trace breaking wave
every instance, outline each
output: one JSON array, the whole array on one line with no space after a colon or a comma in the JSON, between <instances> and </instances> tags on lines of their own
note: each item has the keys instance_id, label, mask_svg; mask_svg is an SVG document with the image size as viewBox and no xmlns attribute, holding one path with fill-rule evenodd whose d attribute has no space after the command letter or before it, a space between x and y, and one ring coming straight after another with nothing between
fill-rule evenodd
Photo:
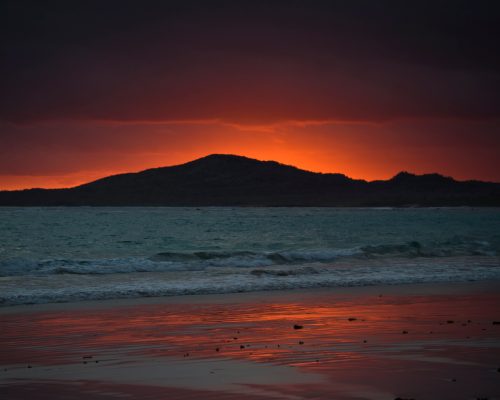
<instances>
[{"instance_id":1,"label":"breaking wave","mask_svg":"<svg viewBox=\"0 0 500 400\"><path fill-rule=\"evenodd\" d=\"M476 256L494 256L498 254L487 241L466 241L462 239L454 239L432 245L425 245L416 241L398 244L389 244L369 245L343 249L292 250L272 252L232 251L161 252L151 256L78 260L68 259L34 260L17 258L0 260L0 276L42 275L63 274L97 275L139 272L200 271L210 268L259 268L271 266L306 264L328 264L343 260L355 259L426 258Z\"/></svg>"},{"instance_id":2,"label":"breaking wave","mask_svg":"<svg viewBox=\"0 0 500 400\"><path fill-rule=\"evenodd\" d=\"M14 276L3 278L4 288L0 295L0 305L4 306L58 302L183 295L226 293L325 287L341 287L446 282L457 282L487 280L500 280L500 266L498 257L466 257L417 258L391 259L355 259L332 264L296 265L275 265L259 268L209 268L203 271L185 271L153 272L146 274L128 273L100 275L76 275L61 274L41 276ZM21 282L24 286L23 291L17 290Z\"/></svg>"}]
</instances>

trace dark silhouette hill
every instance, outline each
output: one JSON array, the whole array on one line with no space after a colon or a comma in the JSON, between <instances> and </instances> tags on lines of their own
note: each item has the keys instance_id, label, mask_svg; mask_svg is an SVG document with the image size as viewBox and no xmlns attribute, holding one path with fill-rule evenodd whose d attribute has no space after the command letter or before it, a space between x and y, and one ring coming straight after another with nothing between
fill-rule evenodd
<instances>
[{"instance_id":1,"label":"dark silhouette hill","mask_svg":"<svg viewBox=\"0 0 500 400\"><path fill-rule=\"evenodd\" d=\"M13 191L0 191L0 205L7 206L218 206L500 206L500 183L473 181L459 181L437 174L415 175L404 171L389 180L368 182L363 180L353 180L341 174L330 174L314 173L272 161L260 161L240 156L214 154L181 165L150 169L140 172L114 175L79 186L66 189L33 189Z\"/></svg>"}]
</instances>

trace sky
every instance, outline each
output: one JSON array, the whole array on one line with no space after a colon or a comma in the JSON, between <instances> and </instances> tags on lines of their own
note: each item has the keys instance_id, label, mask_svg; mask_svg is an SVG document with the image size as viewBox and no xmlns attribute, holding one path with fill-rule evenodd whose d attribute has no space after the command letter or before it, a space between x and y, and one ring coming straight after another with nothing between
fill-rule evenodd
<instances>
[{"instance_id":1,"label":"sky","mask_svg":"<svg viewBox=\"0 0 500 400\"><path fill-rule=\"evenodd\" d=\"M370 180L387 179L403 170L418 173L437 172L460 179L500 180L500 4L495 1L322 1L314 0L190 1L52 1L2 0L0 10L0 190L36 187L69 187L112 174L178 164L213 153L233 153L264 160L275 160L313 171L343 173L351 177Z\"/></svg>"}]
</instances>

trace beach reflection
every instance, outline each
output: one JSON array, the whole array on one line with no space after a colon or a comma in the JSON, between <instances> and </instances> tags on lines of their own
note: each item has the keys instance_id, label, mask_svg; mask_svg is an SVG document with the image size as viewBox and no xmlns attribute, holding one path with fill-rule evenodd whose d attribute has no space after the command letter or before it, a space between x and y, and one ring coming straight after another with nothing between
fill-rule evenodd
<instances>
[{"instance_id":1,"label":"beach reflection","mask_svg":"<svg viewBox=\"0 0 500 400\"><path fill-rule=\"evenodd\" d=\"M446 343L465 344L473 338L494 341L498 338L498 330L490 328L491 300L486 295L471 302L466 296L448 303L446 296L414 296L410 299L396 296L369 296L362 298L339 299L334 296L323 295L298 302L281 298L275 302L258 301L233 304L151 304L95 310L77 310L71 313L63 311L31 314L29 320L23 315L2 315L2 329L0 333L2 365L21 363L44 364L78 362L87 355L104 358L140 354L159 357L242 358L258 362L266 362L316 368L318 364L360 359L373 352L408 351L412 348Z\"/></svg>"},{"instance_id":2,"label":"beach reflection","mask_svg":"<svg viewBox=\"0 0 500 400\"><path fill-rule=\"evenodd\" d=\"M500 302L500 295L495 293L466 295L392 295L383 293L342 296L322 291L323 294L266 296L219 296L216 301L128 305L119 305L95 308L25 313L6 313L0 316L0 362L3 372L0 378L0 390L14 391L22 399L29 387L35 391L39 383L58 396L76 382L90 382L102 388L112 385L118 397L129 396L139 387L152 398L166 398L180 391L186 399L231 397L230 391L237 391L237 398L251 397L261 399L292 398L345 399L405 397L454 400L459 393L475 399L479 394L500 394L496 369L500 353L500 325L494 324ZM108 390L93 388L92 397L98 390L106 398ZM82 399L93 385L81 387Z\"/></svg>"}]
</instances>

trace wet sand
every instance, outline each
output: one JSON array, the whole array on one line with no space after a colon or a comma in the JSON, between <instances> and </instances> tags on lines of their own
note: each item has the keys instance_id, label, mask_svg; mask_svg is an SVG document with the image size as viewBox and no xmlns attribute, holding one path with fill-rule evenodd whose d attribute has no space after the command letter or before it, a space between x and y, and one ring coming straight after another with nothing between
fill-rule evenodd
<instances>
[{"instance_id":1,"label":"wet sand","mask_svg":"<svg viewBox=\"0 0 500 400\"><path fill-rule=\"evenodd\" d=\"M468 283L461 284L408 285L196 296L8 307L0 309L0 399L106 399L129 398L152 399L353 399L500 399L500 283Z\"/></svg>"}]
</instances>

